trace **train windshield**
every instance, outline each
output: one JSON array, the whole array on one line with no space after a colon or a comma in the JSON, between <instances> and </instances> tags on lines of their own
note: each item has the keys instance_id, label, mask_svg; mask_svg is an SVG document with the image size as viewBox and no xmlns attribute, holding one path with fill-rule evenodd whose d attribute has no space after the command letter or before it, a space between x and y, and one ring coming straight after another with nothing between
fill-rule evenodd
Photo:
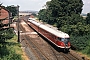
<instances>
[{"instance_id":1,"label":"train windshield","mask_svg":"<svg viewBox=\"0 0 90 60\"><path fill-rule=\"evenodd\" d=\"M65 43L66 44L69 42L70 38L59 38L57 39Z\"/></svg>"},{"instance_id":2,"label":"train windshield","mask_svg":"<svg viewBox=\"0 0 90 60\"><path fill-rule=\"evenodd\" d=\"M61 38L61 41L65 43L65 44L69 44L68 43L70 39L71 38Z\"/></svg>"}]
</instances>

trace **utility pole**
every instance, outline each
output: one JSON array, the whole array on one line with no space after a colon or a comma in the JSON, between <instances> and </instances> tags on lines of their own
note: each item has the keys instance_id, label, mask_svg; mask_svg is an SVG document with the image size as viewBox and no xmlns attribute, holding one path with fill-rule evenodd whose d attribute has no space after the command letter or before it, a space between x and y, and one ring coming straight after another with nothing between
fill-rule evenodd
<instances>
[{"instance_id":1,"label":"utility pole","mask_svg":"<svg viewBox=\"0 0 90 60\"><path fill-rule=\"evenodd\" d=\"M18 19L17 23L18 27L17 30L18 28L18 41L16 42L20 43L20 36L19 25L20 21L19 20L19 6L17 4L17 13Z\"/></svg>"},{"instance_id":2,"label":"utility pole","mask_svg":"<svg viewBox=\"0 0 90 60\"><path fill-rule=\"evenodd\" d=\"M15 7L17 11L17 26L18 38L17 42L19 43L20 41L20 36L19 25L20 21L19 20L19 5L15 6L13 5L10 7Z\"/></svg>"}]
</instances>

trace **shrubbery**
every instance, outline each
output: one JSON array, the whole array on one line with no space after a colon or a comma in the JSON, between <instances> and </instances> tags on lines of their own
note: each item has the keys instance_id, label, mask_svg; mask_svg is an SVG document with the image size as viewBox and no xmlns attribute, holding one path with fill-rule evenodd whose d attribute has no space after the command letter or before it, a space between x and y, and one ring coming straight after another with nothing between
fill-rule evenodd
<instances>
[{"instance_id":1,"label":"shrubbery","mask_svg":"<svg viewBox=\"0 0 90 60\"><path fill-rule=\"evenodd\" d=\"M8 29L1 29L0 32L0 43L5 42L5 40L10 39L14 36L13 31L13 29L6 28Z\"/></svg>"},{"instance_id":2,"label":"shrubbery","mask_svg":"<svg viewBox=\"0 0 90 60\"><path fill-rule=\"evenodd\" d=\"M75 46L77 48L79 49L77 50L82 50L86 49L86 47L90 45L89 43L90 41L90 33L89 35L79 36L69 36L71 37L70 40L71 44Z\"/></svg>"},{"instance_id":3,"label":"shrubbery","mask_svg":"<svg viewBox=\"0 0 90 60\"><path fill-rule=\"evenodd\" d=\"M0 44L0 60L22 60L21 55L16 53L15 48L14 50L15 45L17 46L17 44L11 44L5 43L4 44ZM20 48L20 47L19 46L19 48Z\"/></svg>"},{"instance_id":4,"label":"shrubbery","mask_svg":"<svg viewBox=\"0 0 90 60\"><path fill-rule=\"evenodd\" d=\"M17 52L17 49L21 49L20 46L19 46L20 44L17 43L17 38L13 32L13 29L4 29L0 31L0 60L22 60L21 54ZM18 50L19 51L19 50ZM21 51L21 50L20 51Z\"/></svg>"}]
</instances>

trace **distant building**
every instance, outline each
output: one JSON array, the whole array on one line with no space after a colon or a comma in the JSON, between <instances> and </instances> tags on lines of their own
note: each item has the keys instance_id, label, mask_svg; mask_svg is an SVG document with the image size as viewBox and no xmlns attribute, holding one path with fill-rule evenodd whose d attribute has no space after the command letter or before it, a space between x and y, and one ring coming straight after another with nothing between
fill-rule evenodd
<instances>
[{"instance_id":1,"label":"distant building","mask_svg":"<svg viewBox=\"0 0 90 60\"><path fill-rule=\"evenodd\" d=\"M87 14L82 13L81 15L85 20L87 18Z\"/></svg>"},{"instance_id":2,"label":"distant building","mask_svg":"<svg viewBox=\"0 0 90 60\"><path fill-rule=\"evenodd\" d=\"M29 15L29 16L33 14L36 14L37 16L38 12L39 11L19 11L19 16L25 16Z\"/></svg>"},{"instance_id":3,"label":"distant building","mask_svg":"<svg viewBox=\"0 0 90 60\"><path fill-rule=\"evenodd\" d=\"M24 16L31 15L33 13L25 11L20 11L19 14L19 16Z\"/></svg>"},{"instance_id":4,"label":"distant building","mask_svg":"<svg viewBox=\"0 0 90 60\"><path fill-rule=\"evenodd\" d=\"M0 23L6 24L10 24L9 23L10 19L9 21L10 16L10 12L3 6L0 4L0 20L1 22Z\"/></svg>"}]
</instances>

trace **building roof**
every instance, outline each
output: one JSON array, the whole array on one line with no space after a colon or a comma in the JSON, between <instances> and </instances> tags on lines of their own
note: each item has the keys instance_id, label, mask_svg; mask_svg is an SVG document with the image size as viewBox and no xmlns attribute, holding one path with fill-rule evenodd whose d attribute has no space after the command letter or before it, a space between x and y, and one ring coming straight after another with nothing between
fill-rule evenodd
<instances>
[{"instance_id":1,"label":"building roof","mask_svg":"<svg viewBox=\"0 0 90 60\"><path fill-rule=\"evenodd\" d=\"M9 16L9 10L8 10L3 6L0 5L0 20L6 20Z\"/></svg>"},{"instance_id":2,"label":"building roof","mask_svg":"<svg viewBox=\"0 0 90 60\"><path fill-rule=\"evenodd\" d=\"M0 21L1 19L3 24L8 24L9 22L10 13L9 10L6 9L5 6L0 5Z\"/></svg>"}]
</instances>

